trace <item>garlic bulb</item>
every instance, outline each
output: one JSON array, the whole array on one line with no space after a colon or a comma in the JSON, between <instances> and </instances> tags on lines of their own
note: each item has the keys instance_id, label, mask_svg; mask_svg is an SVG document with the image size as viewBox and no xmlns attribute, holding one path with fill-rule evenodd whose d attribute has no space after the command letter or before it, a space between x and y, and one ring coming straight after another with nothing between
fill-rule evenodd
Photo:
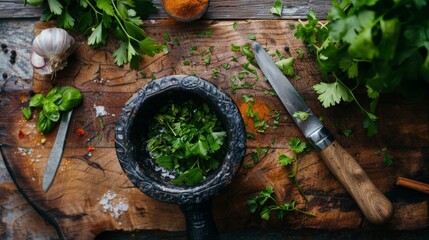
<instances>
[{"instance_id":1,"label":"garlic bulb","mask_svg":"<svg viewBox=\"0 0 429 240\"><path fill-rule=\"evenodd\" d=\"M42 31L33 41L33 50L30 57L30 61L39 74L43 75L54 74L65 67L67 63L66 58L72 53L74 49L74 45L75 41L73 37L67 33L64 29L58 28L50 28Z\"/></svg>"}]
</instances>

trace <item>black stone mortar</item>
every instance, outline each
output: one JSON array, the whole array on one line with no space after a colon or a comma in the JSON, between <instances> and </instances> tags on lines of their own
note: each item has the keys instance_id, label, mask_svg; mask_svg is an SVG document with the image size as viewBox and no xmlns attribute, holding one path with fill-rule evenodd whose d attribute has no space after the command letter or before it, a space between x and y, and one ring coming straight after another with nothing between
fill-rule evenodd
<instances>
[{"instance_id":1,"label":"black stone mortar","mask_svg":"<svg viewBox=\"0 0 429 240\"><path fill-rule=\"evenodd\" d=\"M194 76L185 76L173 75L157 79L149 83L140 89L130 98L123 108L116 127L115 136L115 148L121 166L133 184L146 194L155 199L166 202L179 204L186 220L188 239L218 239L219 237L212 215L210 202L211 198L219 193L230 182L241 166L245 154L246 144L245 127L240 113L236 104L231 98L212 83ZM170 178L165 175L174 175L175 173L159 167L150 157L145 147L144 140L147 135L149 122L162 106L171 101L176 102L185 101L189 99L206 102L209 106L218 116L224 129L227 133L225 144L224 157L218 169L212 172L199 184L192 186L173 185Z\"/></svg>"}]
</instances>

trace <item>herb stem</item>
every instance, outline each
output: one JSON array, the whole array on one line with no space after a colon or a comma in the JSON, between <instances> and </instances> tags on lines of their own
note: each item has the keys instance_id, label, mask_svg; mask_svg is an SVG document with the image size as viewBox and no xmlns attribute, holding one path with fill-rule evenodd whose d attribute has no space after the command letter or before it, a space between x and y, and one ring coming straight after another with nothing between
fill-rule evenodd
<instances>
[{"instance_id":1,"label":"herb stem","mask_svg":"<svg viewBox=\"0 0 429 240\"><path fill-rule=\"evenodd\" d=\"M291 178L292 178L299 192L303 197L306 202L310 202L309 201L307 197L301 187L297 179L297 177L296 177L299 170L299 166L297 158L295 161L295 172L293 173Z\"/></svg>"},{"instance_id":2,"label":"herb stem","mask_svg":"<svg viewBox=\"0 0 429 240\"><path fill-rule=\"evenodd\" d=\"M316 217L316 215L312 213L300 210L301 209L295 208L295 211L299 212L312 217Z\"/></svg>"},{"instance_id":3,"label":"herb stem","mask_svg":"<svg viewBox=\"0 0 429 240\"><path fill-rule=\"evenodd\" d=\"M373 120L377 119L377 117L373 114L368 111L362 106L353 93L353 91L348 87L337 77L335 73L333 73L334 76L337 82L339 82L349 93L352 98L353 98L354 102L358 105L359 109L365 113L369 118Z\"/></svg>"},{"instance_id":4,"label":"herb stem","mask_svg":"<svg viewBox=\"0 0 429 240\"><path fill-rule=\"evenodd\" d=\"M92 9L96 14L95 15L97 23L98 25L98 15L102 15L102 13L97 10L89 0L85 0L85 1Z\"/></svg>"},{"instance_id":5,"label":"herb stem","mask_svg":"<svg viewBox=\"0 0 429 240\"><path fill-rule=\"evenodd\" d=\"M117 21L119 25L123 31L127 36L128 38L133 40L137 42L138 42L140 41L130 35L127 31L125 27L123 25L122 21L126 21L123 19L118 17L116 13L117 12L119 12L114 2L114 0L111 0L113 6L115 10L116 11L114 15L113 15ZM130 45L130 40L129 43Z\"/></svg>"}]
</instances>

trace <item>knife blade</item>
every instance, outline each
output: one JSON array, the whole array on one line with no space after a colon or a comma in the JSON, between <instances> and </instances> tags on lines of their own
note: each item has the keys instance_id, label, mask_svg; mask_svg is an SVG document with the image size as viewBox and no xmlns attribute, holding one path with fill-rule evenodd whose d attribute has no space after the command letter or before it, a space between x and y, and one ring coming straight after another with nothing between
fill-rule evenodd
<instances>
[{"instance_id":1,"label":"knife blade","mask_svg":"<svg viewBox=\"0 0 429 240\"><path fill-rule=\"evenodd\" d=\"M256 60L262 71L278 96L291 116L298 112L306 112L311 115L305 120L303 120L293 117L292 118L307 139L319 152L325 164L346 189L358 205L365 217L371 222L375 224L381 224L389 220L393 214L393 208L392 204L377 188L369 178L359 164L350 154L346 152L317 118L293 86L276 65L271 57L257 42L253 42L252 46Z\"/></svg>"},{"instance_id":2,"label":"knife blade","mask_svg":"<svg viewBox=\"0 0 429 240\"><path fill-rule=\"evenodd\" d=\"M62 156L66 137L69 124L73 110L70 110L63 113L61 117L60 123L55 142L54 142L46 167L44 174L42 186L44 192L47 192L52 184L58 169Z\"/></svg>"}]
</instances>

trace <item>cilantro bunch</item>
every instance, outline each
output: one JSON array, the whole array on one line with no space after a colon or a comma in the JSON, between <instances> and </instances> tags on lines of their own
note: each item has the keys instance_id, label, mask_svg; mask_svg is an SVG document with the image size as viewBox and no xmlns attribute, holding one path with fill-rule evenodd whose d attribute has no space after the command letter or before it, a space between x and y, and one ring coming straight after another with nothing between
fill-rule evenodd
<instances>
[{"instance_id":1,"label":"cilantro bunch","mask_svg":"<svg viewBox=\"0 0 429 240\"><path fill-rule=\"evenodd\" d=\"M113 53L115 63L120 66L125 64L130 63L131 69L137 69L141 60L143 54L153 56L162 50L162 46L156 44L155 40L148 37L142 28L143 24L142 19L147 18L148 15L157 11L151 0L78 0L74 1L70 0L25 0L25 4L40 6L46 5L46 10L42 16L42 20L49 21L47 20L56 19L58 27L83 33L88 39L88 44L93 47L98 47L106 44L108 36L112 36L120 42L119 48Z\"/></svg>"},{"instance_id":2,"label":"cilantro bunch","mask_svg":"<svg viewBox=\"0 0 429 240\"><path fill-rule=\"evenodd\" d=\"M255 213L260 209L260 215L263 220L269 220L272 213L275 213L277 218L281 220L290 212L298 212L315 218L315 215L297 208L296 201L279 203L274 196L274 190L272 186L267 186L266 188L248 200L247 203L250 212Z\"/></svg>"},{"instance_id":3,"label":"cilantro bunch","mask_svg":"<svg viewBox=\"0 0 429 240\"><path fill-rule=\"evenodd\" d=\"M381 94L389 92L399 92L410 98L419 98L429 93L429 19L427 15L429 8L428 2L424 0L345 0L341 1L333 0L331 9L328 16L328 22L320 22L312 11L308 15L308 22L298 24L295 36L304 41L316 56L316 60L326 81L314 86L324 107L330 107L342 102L350 102L354 101L366 117L364 127L368 129L368 136L377 133L376 119L376 107ZM365 90L367 99L358 98L357 92L361 89ZM369 102L369 106L363 107L362 101Z\"/></svg>"},{"instance_id":4,"label":"cilantro bunch","mask_svg":"<svg viewBox=\"0 0 429 240\"><path fill-rule=\"evenodd\" d=\"M170 170L174 170L178 176L171 182L176 185L181 184L185 184L189 186L197 184L204 179L209 172L218 168L222 155L222 148L226 135L216 114L214 114L206 103L198 103L192 100L188 100L180 103L171 103L162 107L159 112L149 124L148 140L145 140L147 150L156 163Z\"/></svg>"}]
</instances>

